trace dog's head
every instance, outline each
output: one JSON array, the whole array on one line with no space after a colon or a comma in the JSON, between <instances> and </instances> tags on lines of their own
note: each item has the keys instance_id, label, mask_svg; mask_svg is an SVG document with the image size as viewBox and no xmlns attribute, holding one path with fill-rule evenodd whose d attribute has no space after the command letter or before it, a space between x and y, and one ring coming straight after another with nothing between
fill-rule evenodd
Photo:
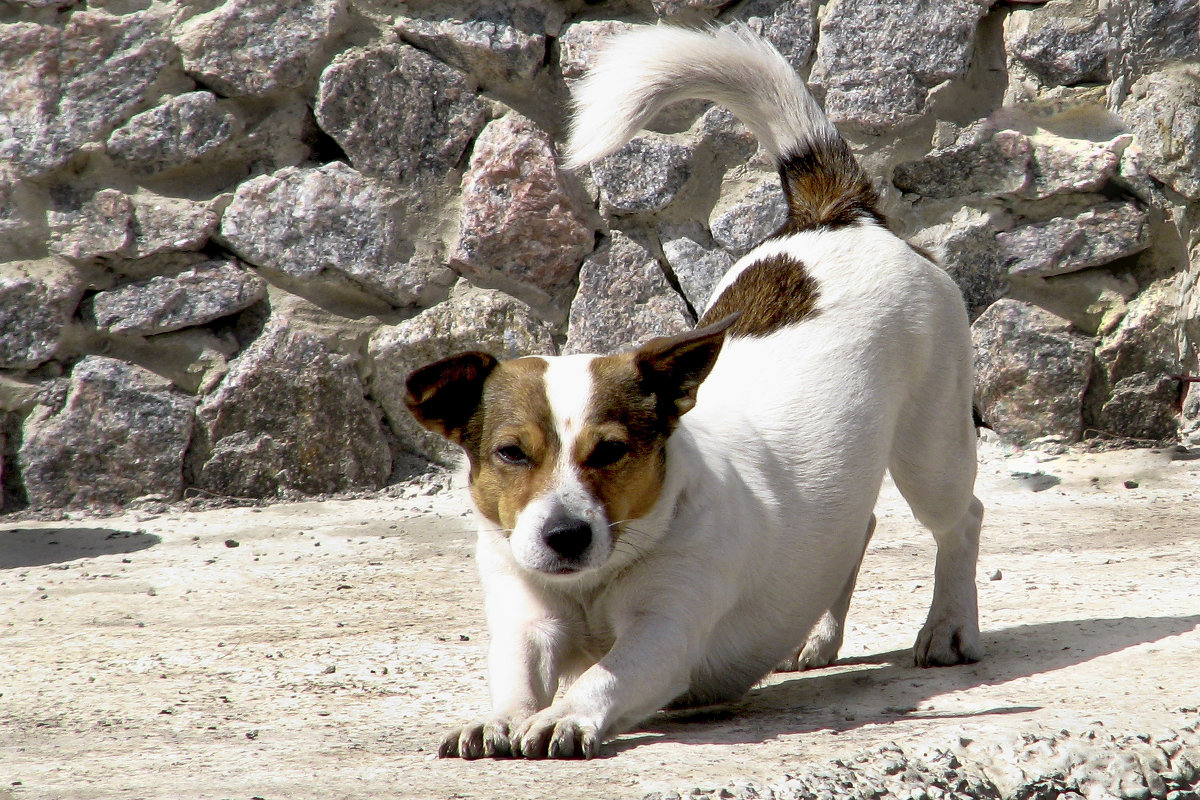
<instances>
[{"instance_id":1,"label":"dog's head","mask_svg":"<svg viewBox=\"0 0 1200 800\"><path fill-rule=\"evenodd\" d=\"M483 352L466 352L423 367L407 378L407 405L420 424L461 446L468 456L471 493L480 513L498 527L509 542L514 559L526 569L546 575L568 576L604 566L625 535L636 538L636 520L650 512L658 499L665 475L665 443L682 415L695 406L697 391L719 355L731 319L678 336L655 339L636 350L610 356L529 357L503 362Z\"/></svg>"}]
</instances>

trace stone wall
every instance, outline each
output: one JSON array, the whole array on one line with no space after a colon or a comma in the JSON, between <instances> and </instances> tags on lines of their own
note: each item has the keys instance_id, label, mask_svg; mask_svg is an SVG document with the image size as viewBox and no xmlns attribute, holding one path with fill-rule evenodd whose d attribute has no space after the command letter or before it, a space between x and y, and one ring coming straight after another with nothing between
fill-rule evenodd
<instances>
[{"instance_id":1,"label":"stone wall","mask_svg":"<svg viewBox=\"0 0 1200 800\"><path fill-rule=\"evenodd\" d=\"M569 94L601 38L634 22L744 20L771 39L809 81L874 177L897 232L932 251L961 287L977 333L980 408L996 430L1021 442L1103 436L1161 439L1198 435L1200 389L1183 399L1175 374L1196 372L1200 337L1200 23L1195 0L920 0L612 0L281 0L0 0L0 444L6 509L104 506L194 494L258 498L377 488L415 466L410 454L444 462L451 454L407 419L402 379L414 366L463 348L485 348L499 355L610 350L691 326L720 272L781 221L784 206L776 179L752 138L725 112L690 103L668 111L627 147L580 175L557 165Z\"/></svg>"}]
</instances>

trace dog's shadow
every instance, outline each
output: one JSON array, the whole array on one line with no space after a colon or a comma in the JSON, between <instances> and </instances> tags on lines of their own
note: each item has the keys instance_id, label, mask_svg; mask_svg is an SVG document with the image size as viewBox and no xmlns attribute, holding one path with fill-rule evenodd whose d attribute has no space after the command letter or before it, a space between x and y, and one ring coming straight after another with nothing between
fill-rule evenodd
<instances>
[{"instance_id":1,"label":"dog's shadow","mask_svg":"<svg viewBox=\"0 0 1200 800\"><path fill-rule=\"evenodd\" d=\"M161 537L150 533L100 528L41 529L19 529L0 531L0 570L23 568L56 564L114 554L129 554L155 546L161 542Z\"/></svg>"},{"instance_id":2,"label":"dog's shadow","mask_svg":"<svg viewBox=\"0 0 1200 800\"><path fill-rule=\"evenodd\" d=\"M754 689L739 701L721 706L663 712L645 722L638 729L606 746L612 754L653 741L671 741L689 744L714 743L726 744L764 742L782 735L824 730L835 733L912 718L941 719L1017 713L1038 710L1036 706L1002 706L966 712L919 711L921 705L930 698L983 685L993 685L1072 666L1137 645L1188 632L1200 625L1200 616L1092 619L1025 625L981 633L986 655L980 663L946 668L923 669L914 666L911 649L839 660L833 668L803 673Z\"/></svg>"}]
</instances>

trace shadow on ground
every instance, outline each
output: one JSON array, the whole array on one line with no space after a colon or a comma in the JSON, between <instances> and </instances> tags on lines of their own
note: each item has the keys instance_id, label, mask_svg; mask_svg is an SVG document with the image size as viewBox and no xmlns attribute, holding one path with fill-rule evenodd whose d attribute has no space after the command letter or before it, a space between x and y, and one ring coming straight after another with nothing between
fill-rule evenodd
<instances>
[{"instance_id":1,"label":"shadow on ground","mask_svg":"<svg viewBox=\"0 0 1200 800\"><path fill-rule=\"evenodd\" d=\"M60 529L23 529L0 531L0 570L33 567L107 555L134 553L161 543L161 537L152 534L100 528L64 528Z\"/></svg>"},{"instance_id":2,"label":"shadow on ground","mask_svg":"<svg viewBox=\"0 0 1200 800\"><path fill-rule=\"evenodd\" d=\"M818 731L840 733L868 725L894 722L901 719L940 719L971 718L1036 711L1038 706L1003 706L967 712L918 712L919 707L931 698L980 686L1001 684L1035 674L1067 668L1135 646L1195 630L1200 624L1200 615L1174 617L1089 619L1025 625L981 633L986 655L980 663L947 668L924 669L913 666L911 649L840 660L835 668L802 673L778 683L757 688L736 703L693 710L660 713L631 734L607 745L609 752L616 753L652 741L672 741L690 744L723 744L763 742L785 735Z\"/></svg>"}]
</instances>

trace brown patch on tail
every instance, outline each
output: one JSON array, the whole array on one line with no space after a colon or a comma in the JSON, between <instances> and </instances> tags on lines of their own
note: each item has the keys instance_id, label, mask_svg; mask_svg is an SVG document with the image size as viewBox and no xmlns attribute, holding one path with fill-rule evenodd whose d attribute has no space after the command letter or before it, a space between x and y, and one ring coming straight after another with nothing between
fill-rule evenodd
<instances>
[{"instance_id":1,"label":"brown patch on tail","mask_svg":"<svg viewBox=\"0 0 1200 800\"><path fill-rule=\"evenodd\" d=\"M702 327L737 312L741 313L728 330L728 335L740 337L762 337L814 314L819 293L816 281L807 272L799 261L782 254L764 258L748 266L720 296L699 322Z\"/></svg>"},{"instance_id":2,"label":"brown patch on tail","mask_svg":"<svg viewBox=\"0 0 1200 800\"><path fill-rule=\"evenodd\" d=\"M886 226L886 221L878 209L879 198L844 139L824 139L806 144L801 150L787 153L779 167L781 181L788 205L788 219L775 236L781 236L821 227L835 228L850 225L862 220L871 220Z\"/></svg>"}]
</instances>

